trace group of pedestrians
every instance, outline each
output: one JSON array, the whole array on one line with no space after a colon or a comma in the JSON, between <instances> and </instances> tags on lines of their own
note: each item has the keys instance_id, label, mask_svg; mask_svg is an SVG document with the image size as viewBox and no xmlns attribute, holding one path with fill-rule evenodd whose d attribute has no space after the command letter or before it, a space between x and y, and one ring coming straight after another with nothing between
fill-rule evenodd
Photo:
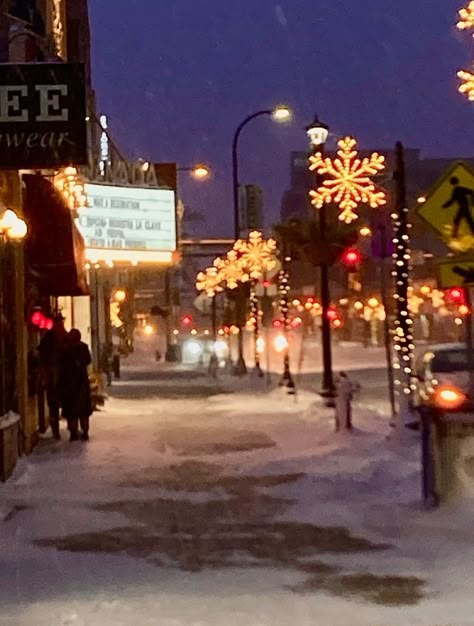
<instances>
[{"instance_id":1,"label":"group of pedestrians","mask_svg":"<svg viewBox=\"0 0 474 626\"><path fill-rule=\"evenodd\" d=\"M39 345L38 349L42 384L45 389L47 402L49 409L51 427L54 438L60 439L60 416L67 420L68 429L70 433L70 441L89 440L89 420L93 411L88 371L88 367L91 362L91 355L87 344L81 341L81 334L79 330L74 328L68 332L64 326L64 318L60 313L54 317L52 329L46 332Z\"/></svg>"}]
</instances>

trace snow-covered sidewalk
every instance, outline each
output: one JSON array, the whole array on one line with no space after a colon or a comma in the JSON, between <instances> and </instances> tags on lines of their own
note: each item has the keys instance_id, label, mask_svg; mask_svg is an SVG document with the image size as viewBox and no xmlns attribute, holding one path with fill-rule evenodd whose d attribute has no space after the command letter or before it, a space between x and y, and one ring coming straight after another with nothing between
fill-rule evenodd
<instances>
[{"instance_id":1,"label":"snow-covered sidewalk","mask_svg":"<svg viewBox=\"0 0 474 626\"><path fill-rule=\"evenodd\" d=\"M154 365L150 362L129 366L104 410L94 415L90 442L44 441L32 456L21 461L12 480L0 487L0 523L1 533L0 604L1 626L182 626L241 626L309 626L450 625L473 624L474 606L470 580L473 574L474 532L470 499L458 507L427 513L420 508L419 445L415 434L401 447L387 436L389 429L384 416L359 408L354 413L355 432L334 434L332 414L313 394L301 393L295 399L280 390L266 391L260 381L213 380L190 369Z\"/></svg>"}]
</instances>

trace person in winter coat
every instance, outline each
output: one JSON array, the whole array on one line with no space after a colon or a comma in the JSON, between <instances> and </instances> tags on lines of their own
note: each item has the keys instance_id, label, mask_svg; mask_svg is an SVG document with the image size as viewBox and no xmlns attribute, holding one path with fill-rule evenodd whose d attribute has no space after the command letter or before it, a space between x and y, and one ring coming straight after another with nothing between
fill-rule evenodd
<instances>
[{"instance_id":1,"label":"person in winter coat","mask_svg":"<svg viewBox=\"0 0 474 626\"><path fill-rule=\"evenodd\" d=\"M93 412L88 371L88 366L91 362L91 355L87 344L81 341L81 332L77 329L70 329L67 345L64 351L61 366L60 384L62 407L62 416L67 419L68 427L70 434L70 441L75 441L79 439L79 425L82 431L81 439L89 440L89 418Z\"/></svg>"},{"instance_id":2,"label":"person in winter coat","mask_svg":"<svg viewBox=\"0 0 474 626\"><path fill-rule=\"evenodd\" d=\"M336 425L336 431L340 430L341 426L348 430L352 430L352 409L351 405L354 393L357 389L357 386L349 378L346 372L341 371L336 381L335 417Z\"/></svg>"},{"instance_id":3,"label":"person in winter coat","mask_svg":"<svg viewBox=\"0 0 474 626\"><path fill-rule=\"evenodd\" d=\"M53 325L52 329L47 331L42 338L38 347L41 382L43 387L46 391L46 396L49 412L51 428L54 438L60 439L60 401L59 382L61 362L68 335L67 331L64 326L64 317L60 314L56 314L53 319Z\"/></svg>"}]
</instances>

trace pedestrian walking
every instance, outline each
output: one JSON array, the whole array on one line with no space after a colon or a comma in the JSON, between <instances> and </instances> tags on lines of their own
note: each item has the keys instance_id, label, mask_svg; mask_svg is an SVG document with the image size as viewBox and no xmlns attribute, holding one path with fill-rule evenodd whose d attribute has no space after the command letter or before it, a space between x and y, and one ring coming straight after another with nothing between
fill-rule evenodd
<instances>
[{"instance_id":1,"label":"pedestrian walking","mask_svg":"<svg viewBox=\"0 0 474 626\"><path fill-rule=\"evenodd\" d=\"M58 312L53 318L53 327L45 333L38 347L41 385L46 391L46 397L49 413L49 421L54 439L60 439L60 402L59 385L60 367L63 354L68 335L67 331L64 326L64 317Z\"/></svg>"},{"instance_id":2,"label":"pedestrian walking","mask_svg":"<svg viewBox=\"0 0 474 626\"><path fill-rule=\"evenodd\" d=\"M75 441L79 439L79 425L81 430L81 440L89 440L89 426L90 416L93 412L88 371L88 367L91 362L91 355L87 344L81 341L81 332L77 329L71 329L61 363L60 387L61 391L62 415L67 421L70 434L70 441Z\"/></svg>"},{"instance_id":3,"label":"pedestrian walking","mask_svg":"<svg viewBox=\"0 0 474 626\"><path fill-rule=\"evenodd\" d=\"M346 372L341 371L336 380L335 418L337 432L343 427L347 430L352 430L352 401L354 393L358 389L358 385L351 381Z\"/></svg>"}]
</instances>

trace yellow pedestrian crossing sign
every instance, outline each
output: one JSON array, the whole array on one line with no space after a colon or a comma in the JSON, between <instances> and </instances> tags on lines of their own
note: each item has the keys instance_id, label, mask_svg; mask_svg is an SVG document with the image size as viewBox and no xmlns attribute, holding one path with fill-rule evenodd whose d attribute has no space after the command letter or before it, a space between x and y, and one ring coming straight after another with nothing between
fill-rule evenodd
<instances>
[{"instance_id":1,"label":"yellow pedestrian crossing sign","mask_svg":"<svg viewBox=\"0 0 474 626\"><path fill-rule=\"evenodd\" d=\"M439 288L444 289L474 285L474 257L469 258L461 257L441 262L437 265L438 279L438 284Z\"/></svg>"},{"instance_id":2,"label":"yellow pedestrian crossing sign","mask_svg":"<svg viewBox=\"0 0 474 626\"><path fill-rule=\"evenodd\" d=\"M462 253L474 248L474 170L464 162L456 162L434 186L424 201L420 203L417 211L418 215L434 229L446 244L453 250Z\"/></svg>"}]
</instances>

